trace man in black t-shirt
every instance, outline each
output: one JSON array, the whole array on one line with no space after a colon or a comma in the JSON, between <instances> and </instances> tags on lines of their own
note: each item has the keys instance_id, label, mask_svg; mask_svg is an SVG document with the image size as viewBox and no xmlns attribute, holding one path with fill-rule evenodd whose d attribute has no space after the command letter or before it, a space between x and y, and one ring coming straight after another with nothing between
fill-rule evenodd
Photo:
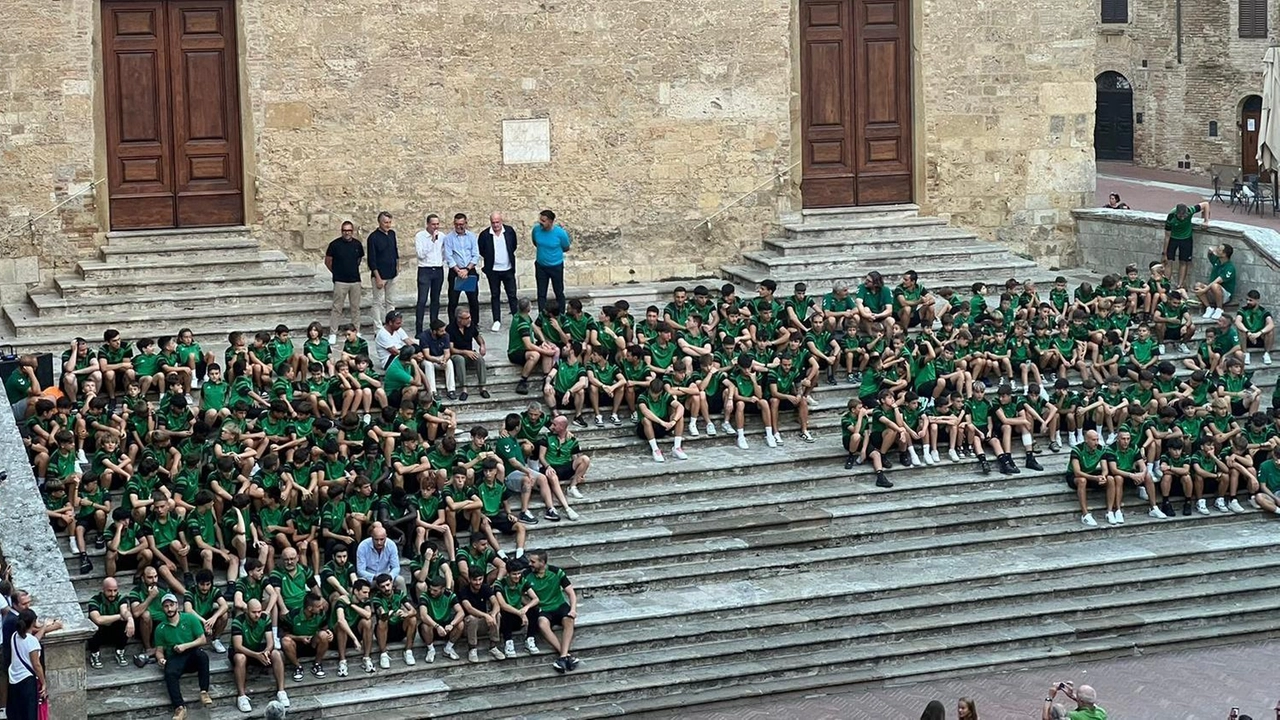
<instances>
[{"instance_id":1,"label":"man in black t-shirt","mask_svg":"<svg viewBox=\"0 0 1280 720\"><path fill-rule=\"evenodd\" d=\"M364 246L356 236L352 221L344 221L341 227L341 236L330 243L325 253L325 265L331 271L334 287L329 329L330 333L329 340L330 345L337 345L337 329L341 322L344 301L349 309L351 316L351 323L359 333L361 297L362 291L360 269L364 254Z\"/></svg>"},{"instance_id":2,"label":"man in black t-shirt","mask_svg":"<svg viewBox=\"0 0 1280 720\"><path fill-rule=\"evenodd\" d=\"M455 377L459 391L459 400L468 400L466 385L466 371L468 364L474 369L481 398L489 398L490 394L486 386L486 366L484 356L487 350L485 342L479 331L476 321L468 308L458 308L455 318L447 327L451 351L450 361L453 365Z\"/></svg>"},{"instance_id":3,"label":"man in black t-shirt","mask_svg":"<svg viewBox=\"0 0 1280 720\"><path fill-rule=\"evenodd\" d=\"M469 662L475 663L479 662L478 648L480 631L485 631L490 641L490 654L497 660L503 660L507 658L500 648L501 640L499 626L501 610L492 587L485 582L486 576L482 573L474 573L460 589L457 597L464 611L464 626L469 648L468 657Z\"/></svg>"}]
</instances>

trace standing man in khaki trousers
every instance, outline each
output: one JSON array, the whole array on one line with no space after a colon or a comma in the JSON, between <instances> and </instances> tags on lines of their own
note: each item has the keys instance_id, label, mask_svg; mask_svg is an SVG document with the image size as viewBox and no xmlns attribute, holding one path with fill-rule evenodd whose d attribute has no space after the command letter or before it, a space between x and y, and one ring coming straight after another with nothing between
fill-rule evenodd
<instances>
[{"instance_id":1,"label":"standing man in khaki trousers","mask_svg":"<svg viewBox=\"0 0 1280 720\"><path fill-rule=\"evenodd\" d=\"M341 224L341 236L330 243L325 254L325 265L331 272L333 283L333 301L331 310L329 328L330 332L329 341L330 345L336 345L338 341L337 334L342 317L343 305L346 304L350 312L352 325L359 334L362 292L360 268L365 254L363 245L355 235L354 223L346 221Z\"/></svg>"}]
</instances>

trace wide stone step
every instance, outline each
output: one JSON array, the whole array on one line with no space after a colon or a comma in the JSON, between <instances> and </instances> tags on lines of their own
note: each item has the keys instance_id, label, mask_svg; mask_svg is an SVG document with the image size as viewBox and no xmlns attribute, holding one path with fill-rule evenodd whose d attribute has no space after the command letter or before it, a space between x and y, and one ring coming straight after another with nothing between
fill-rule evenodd
<instances>
[{"instance_id":1,"label":"wide stone step","mask_svg":"<svg viewBox=\"0 0 1280 720\"><path fill-rule=\"evenodd\" d=\"M874 251L837 251L825 254L787 255L770 251L746 252L743 256L751 268L775 275L783 276L799 272L820 273L841 270L858 277L873 270L912 264L917 258L918 251L907 249L886 249ZM983 263L989 266L996 266L1014 261L1019 265L1023 262L1003 247L984 243L957 243L944 247L927 250L928 262L932 266L941 263Z\"/></svg>"},{"instance_id":2,"label":"wide stone step","mask_svg":"<svg viewBox=\"0 0 1280 720\"><path fill-rule=\"evenodd\" d=\"M840 266L827 268L789 268L785 271L764 270L752 265L726 265L721 268L731 281L741 284L758 284L767 278L773 279L780 288L789 288L794 282L805 282L812 288L825 292L838 282L854 288L861 284L867 272L874 268L887 278L897 277L909 270L916 270L921 283L932 289L948 286L964 289L979 281L986 283L990 289L1003 288L1005 281L1013 276L1021 280L1030 279L1042 287L1047 287L1059 273L1042 268L1030 261L1014 257L989 265L969 265L939 266L923 263L861 268L852 262Z\"/></svg>"},{"instance_id":3,"label":"wide stone step","mask_svg":"<svg viewBox=\"0 0 1280 720\"><path fill-rule=\"evenodd\" d=\"M275 278L268 284L257 285L238 292L227 292L217 286L218 280L202 282L204 286L184 290L182 285L172 284L156 288L149 294L109 295L97 297L80 295L63 296L53 292L30 291L29 300L41 318L67 315L95 318L101 314L104 305L111 307L127 307L134 312L150 312L170 317L184 312L206 309L217 309L227 313L240 313L264 305L293 303L309 300L320 302L331 301L332 288L317 283L306 268L300 268L290 274ZM367 310L372 307L369 298L364 298L361 305ZM225 283L239 288L239 281L226 278Z\"/></svg>"},{"instance_id":4,"label":"wide stone step","mask_svg":"<svg viewBox=\"0 0 1280 720\"><path fill-rule=\"evenodd\" d=\"M79 272L85 280L142 279L180 275L189 278L193 275L233 275L239 272L281 270L288 264L288 258L283 252L275 250L264 250L250 256L240 257L234 254L225 256L220 253L173 257L152 257L129 261L111 257L105 260L83 260L78 263Z\"/></svg>"},{"instance_id":5,"label":"wide stone step","mask_svg":"<svg viewBox=\"0 0 1280 720\"><path fill-rule=\"evenodd\" d=\"M151 295L170 296L174 293L197 293L193 297L206 298L230 304L249 304L263 292L278 292L299 285L314 285L331 293L331 284L317 280L314 268L304 264L290 263L283 266L264 269L250 265L240 272L202 274L197 277L177 274L151 278L116 278L104 280L87 280L77 277L59 277L54 280L57 289L69 304L81 299L90 304L96 303L99 308L105 303L136 305L147 301Z\"/></svg>"},{"instance_id":6,"label":"wide stone step","mask_svg":"<svg viewBox=\"0 0 1280 720\"><path fill-rule=\"evenodd\" d=\"M183 258L215 253L224 258L241 258L250 262L257 258L260 247L258 240L249 235L228 233L224 236L199 237L179 236L144 239L109 239L108 244L99 247L99 254L104 261L115 263L139 262L157 258Z\"/></svg>"},{"instance_id":7,"label":"wide stone step","mask_svg":"<svg viewBox=\"0 0 1280 720\"><path fill-rule=\"evenodd\" d=\"M857 238L861 237L878 238L918 234L921 228L929 228L948 225L946 221L939 218L929 217L875 218L868 219L840 217L807 219L800 223L787 223L782 226L787 239L814 238L818 239L837 238Z\"/></svg>"},{"instance_id":8,"label":"wide stone step","mask_svg":"<svg viewBox=\"0 0 1280 720\"><path fill-rule=\"evenodd\" d=\"M817 238L805 237L796 239L778 238L768 238L763 241L763 248L785 256L823 255L831 253L846 253L851 257L857 257L859 253L893 249L924 255L933 250L947 247L959 243L972 243L978 239L973 233L949 226L927 226L914 235L879 238Z\"/></svg>"}]
</instances>

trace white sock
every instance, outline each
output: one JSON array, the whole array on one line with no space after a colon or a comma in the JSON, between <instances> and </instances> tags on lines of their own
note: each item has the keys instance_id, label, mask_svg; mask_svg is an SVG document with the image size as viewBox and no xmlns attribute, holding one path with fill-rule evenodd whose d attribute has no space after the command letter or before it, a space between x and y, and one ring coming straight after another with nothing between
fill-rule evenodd
<instances>
[{"instance_id":1,"label":"white sock","mask_svg":"<svg viewBox=\"0 0 1280 720\"><path fill-rule=\"evenodd\" d=\"M656 439L650 439L649 442L650 446L653 451L658 451L658 444Z\"/></svg>"},{"instance_id":2,"label":"white sock","mask_svg":"<svg viewBox=\"0 0 1280 720\"><path fill-rule=\"evenodd\" d=\"M922 447L923 453L925 455L930 455L931 453L930 445L925 443Z\"/></svg>"},{"instance_id":3,"label":"white sock","mask_svg":"<svg viewBox=\"0 0 1280 720\"><path fill-rule=\"evenodd\" d=\"M1059 445L1063 445L1063 437L1060 431L1055 434L1055 442Z\"/></svg>"},{"instance_id":4,"label":"white sock","mask_svg":"<svg viewBox=\"0 0 1280 720\"><path fill-rule=\"evenodd\" d=\"M1025 448L1029 449L1033 446L1034 439L1031 433L1024 431L1021 436L1022 443Z\"/></svg>"},{"instance_id":5,"label":"white sock","mask_svg":"<svg viewBox=\"0 0 1280 720\"><path fill-rule=\"evenodd\" d=\"M740 428L737 432L739 438L743 438L745 435L745 430Z\"/></svg>"},{"instance_id":6,"label":"white sock","mask_svg":"<svg viewBox=\"0 0 1280 720\"><path fill-rule=\"evenodd\" d=\"M445 643L444 650L446 653L454 648L454 643L451 641Z\"/></svg>"},{"instance_id":7,"label":"white sock","mask_svg":"<svg viewBox=\"0 0 1280 720\"><path fill-rule=\"evenodd\" d=\"M691 420L689 424L692 431L696 431L698 426L698 420L695 418Z\"/></svg>"},{"instance_id":8,"label":"white sock","mask_svg":"<svg viewBox=\"0 0 1280 720\"><path fill-rule=\"evenodd\" d=\"M772 428L770 427L766 427L765 429L766 437L768 438L772 438L774 434Z\"/></svg>"},{"instance_id":9,"label":"white sock","mask_svg":"<svg viewBox=\"0 0 1280 720\"><path fill-rule=\"evenodd\" d=\"M673 440L673 445L674 449L680 449L682 445L683 440L683 436L676 436Z\"/></svg>"}]
</instances>

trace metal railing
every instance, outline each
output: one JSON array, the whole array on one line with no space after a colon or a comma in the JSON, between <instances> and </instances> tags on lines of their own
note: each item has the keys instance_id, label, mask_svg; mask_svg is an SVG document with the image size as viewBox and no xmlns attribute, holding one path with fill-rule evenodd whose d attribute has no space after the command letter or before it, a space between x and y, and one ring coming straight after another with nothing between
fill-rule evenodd
<instances>
[{"instance_id":1,"label":"metal railing","mask_svg":"<svg viewBox=\"0 0 1280 720\"><path fill-rule=\"evenodd\" d=\"M738 205L748 198L754 195L765 187L772 184L788 175L802 161L797 161L788 166L772 173L765 180L734 200L720 208L715 212L703 218L692 230L695 231L699 228L705 226L709 228L713 219L721 215L728 210Z\"/></svg>"},{"instance_id":2,"label":"metal railing","mask_svg":"<svg viewBox=\"0 0 1280 720\"><path fill-rule=\"evenodd\" d=\"M96 180L72 194L45 211L27 220L27 227L33 243L36 241L36 232L35 225L39 221L55 212L72 201L89 193L94 191L94 189L108 178L104 177Z\"/></svg>"}]
</instances>

